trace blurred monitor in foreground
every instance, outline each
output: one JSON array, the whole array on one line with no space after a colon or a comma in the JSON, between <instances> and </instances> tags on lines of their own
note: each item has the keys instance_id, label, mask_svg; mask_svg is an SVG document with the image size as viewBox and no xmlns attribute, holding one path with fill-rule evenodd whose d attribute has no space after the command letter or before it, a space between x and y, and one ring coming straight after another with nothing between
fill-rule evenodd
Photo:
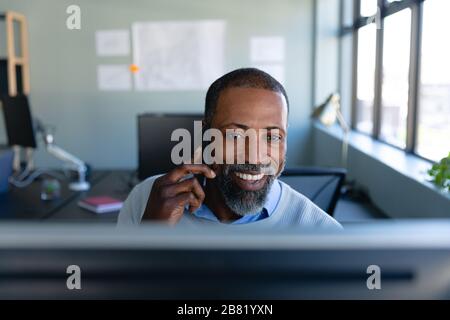
<instances>
[{"instance_id":1,"label":"blurred monitor in foreground","mask_svg":"<svg viewBox=\"0 0 450 320\"><path fill-rule=\"evenodd\" d=\"M150 225L131 230L88 225L68 226L20 225L4 224L0 226L0 299L33 298L114 299L118 298L161 299L280 299L431 299L450 298L450 221L435 222L375 223L366 226L348 227L345 231L329 233L312 233L306 230L273 230L265 229L232 231L226 228L182 229ZM67 288L73 271L79 268L81 290Z\"/></svg>"}]
</instances>

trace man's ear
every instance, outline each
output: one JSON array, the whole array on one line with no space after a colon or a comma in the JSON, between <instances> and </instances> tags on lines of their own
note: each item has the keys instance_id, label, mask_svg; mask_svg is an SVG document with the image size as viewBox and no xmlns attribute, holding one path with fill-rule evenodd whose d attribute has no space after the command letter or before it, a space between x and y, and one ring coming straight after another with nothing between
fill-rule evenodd
<instances>
[{"instance_id":1,"label":"man's ear","mask_svg":"<svg viewBox=\"0 0 450 320\"><path fill-rule=\"evenodd\" d=\"M207 126L205 119L202 119L202 151L206 148L207 144L207 143L204 139L204 135L207 129L208 129ZM201 158L202 164L204 160L203 157L203 153L200 156Z\"/></svg>"},{"instance_id":2,"label":"man's ear","mask_svg":"<svg viewBox=\"0 0 450 320\"><path fill-rule=\"evenodd\" d=\"M210 129L210 124L207 124L206 120L204 118L202 121L202 133L204 134L206 130Z\"/></svg>"}]
</instances>

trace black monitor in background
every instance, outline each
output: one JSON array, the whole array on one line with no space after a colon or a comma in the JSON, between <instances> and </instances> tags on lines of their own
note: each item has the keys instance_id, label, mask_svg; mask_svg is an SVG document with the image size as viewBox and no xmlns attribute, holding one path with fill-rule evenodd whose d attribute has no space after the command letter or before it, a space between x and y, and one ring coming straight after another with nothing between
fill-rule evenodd
<instances>
[{"instance_id":1,"label":"black monitor in background","mask_svg":"<svg viewBox=\"0 0 450 320\"><path fill-rule=\"evenodd\" d=\"M8 143L11 147L15 145L25 147L36 148L36 144L34 128L30 109L27 97L24 95L20 95L13 97L2 95L1 100L2 107L8 139Z\"/></svg>"},{"instance_id":2,"label":"black monitor in background","mask_svg":"<svg viewBox=\"0 0 450 320\"><path fill-rule=\"evenodd\" d=\"M8 66L7 59L0 59L0 79L2 79L0 82L0 95L4 94L8 94ZM15 70L16 68L16 74L17 92L21 94L23 93L22 69L22 65L16 65Z\"/></svg>"},{"instance_id":3,"label":"black monitor in background","mask_svg":"<svg viewBox=\"0 0 450 320\"><path fill-rule=\"evenodd\" d=\"M144 114L138 115L138 178L142 180L154 175L165 173L169 171L176 166L171 159L171 152L173 147L180 142L171 140L171 136L173 131L179 128L187 129L191 133L191 137L194 138L194 121L202 121L203 115L197 114L149 114ZM192 143L191 148L192 154L194 147Z\"/></svg>"}]
</instances>

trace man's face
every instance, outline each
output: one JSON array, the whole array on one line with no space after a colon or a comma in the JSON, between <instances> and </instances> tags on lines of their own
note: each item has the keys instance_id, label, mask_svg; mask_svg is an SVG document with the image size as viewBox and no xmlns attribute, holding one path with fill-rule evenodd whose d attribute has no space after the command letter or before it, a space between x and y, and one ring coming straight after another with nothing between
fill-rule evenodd
<instances>
[{"instance_id":1,"label":"man's face","mask_svg":"<svg viewBox=\"0 0 450 320\"><path fill-rule=\"evenodd\" d=\"M212 167L218 174L216 183L221 192L228 207L239 215L252 214L261 211L272 183L284 168L286 148L287 122L287 104L283 94L268 90L252 88L228 88L221 92L213 119L210 127L218 129L222 132L224 149L223 154L225 164L216 164ZM230 165L230 157L235 160Z\"/></svg>"}]
</instances>

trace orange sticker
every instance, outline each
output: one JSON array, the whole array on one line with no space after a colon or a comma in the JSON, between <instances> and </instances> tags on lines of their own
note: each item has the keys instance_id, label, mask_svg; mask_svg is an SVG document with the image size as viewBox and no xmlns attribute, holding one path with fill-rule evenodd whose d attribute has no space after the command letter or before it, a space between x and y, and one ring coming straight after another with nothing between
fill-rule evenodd
<instances>
[{"instance_id":1,"label":"orange sticker","mask_svg":"<svg viewBox=\"0 0 450 320\"><path fill-rule=\"evenodd\" d=\"M139 71L139 67L135 64L131 64L129 67L129 70L133 73L137 73Z\"/></svg>"}]
</instances>

